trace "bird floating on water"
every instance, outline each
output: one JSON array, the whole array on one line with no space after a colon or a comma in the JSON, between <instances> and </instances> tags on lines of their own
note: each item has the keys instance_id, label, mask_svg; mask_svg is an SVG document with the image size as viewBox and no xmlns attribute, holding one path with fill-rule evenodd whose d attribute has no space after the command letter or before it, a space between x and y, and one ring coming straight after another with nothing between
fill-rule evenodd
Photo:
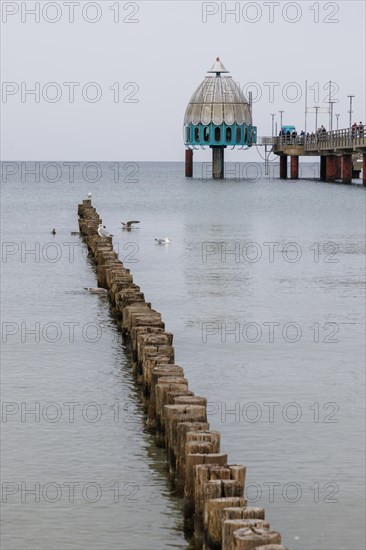
<instances>
[{"instance_id":1,"label":"bird floating on water","mask_svg":"<svg viewBox=\"0 0 366 550\"><path fill-rule=\"evenodd\" d=\"M84 289L92 294L106 294L108 292L107 290L103 288L83 287Z\"/></svg>"},{"instance_id":2,"label":"bird floating on water","mask_svg":"<svg viewBox=\"0 0 366 550\"><path fill-rule=\"evenodd\" d=\"M74 231L73 232L72 230L71 235L80 235L80 232Z\"/></svg>"},{"instance_id":3,"label":"bird floating on water","mask_svg":"<svg viewBox=\"0 0 366 550\"><path fill-rule=\"evenodd\" d=\"M98 235L101 237L112 237L113 235L109 233L105 225L99 224L98 229Z\"/></svg>"},{"instance_id":4,"label":"bird floating on water","mask_svg":"<svg viewBox=\"0 0 366 550\"><path fill-rule=\"evenodd\" d=\"M54 227L51 232L51 234L56 235L56 231Z\"/></svg>"},{"instance_id":5,"label":"bird floating on water","mask_svg":"<svg viewBox=\"0 0 366 550\"><path fill-rule=\"evenodd\" d=\"M171 240L167 237L163 239L159 239L155 238L156 243L160 245L163 244L167 244L171 242Z\"/></svg>"},{"instance_id":6,"label":"bird floating on water","mask_svg":"<svg viewBox=\"0 0 366 550\"><path fill-rule=\"evenodd\" d=\"M123 222L121 222L121 223L123 227L121 228L124 230L128 230L128 231L134 228L133 225L136 224L141 223L138 221L129 221L125 223Z\"/></svg>"},{"instance_id":7,"label":"bird floating on water","mask_svg":"<svg viewBox=\"0 0 366 550\"><path fill-rule=\"evenodd\" d=\"M92 198L92 194L90 191L87 196L87 197L90 201Z\"/></svg>"}]
</instances>

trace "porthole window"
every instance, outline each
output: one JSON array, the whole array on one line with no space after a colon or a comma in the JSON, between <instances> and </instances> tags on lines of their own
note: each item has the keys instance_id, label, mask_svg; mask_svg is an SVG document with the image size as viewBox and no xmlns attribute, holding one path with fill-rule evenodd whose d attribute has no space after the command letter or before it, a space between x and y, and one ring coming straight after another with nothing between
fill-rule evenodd
<instances>
[{"instance_id":1,"label":"porthole window","mask_svg":"<svg viewBox=\"0 0 366 550\"><path fill-rule=\"evenodd\" d=\"M215 137L215 141L218 142L220 141L221 137L221 129L220 127L216 127L215 130L215 134L214 132Z\"/></svg>"},{"instance_id":2,"label":"porthole window","mask_svg":"<svg viewBox=\"0 0 366 550\"><path fill-rule=\"evenodd\" d=\"M231 142L232 136L232 129L229 127L227 127L226 130L226 140L227 142Z\"/></svg>"},{"instance_id":3,"label":"porthole window","mask_svg":"<svg viewBox=\"0 0 366 550\"><path fill-rule=\"evenodd\" d=\"M241 129L242 128L238 127L236 129L236 143L240 143L241 141Z\"/></svg>"},{"instance_id":4,"label":"porthole window","mask_svg":"<svg viewBox=\"0 0 366 550\"><path fill-rule=\"evenodd\" d=\"M199 142L199 128L197 125L194 130L194 138L196 142Z\"/></svg>"},{"instance_id":5,"label":"porthole window","mask_svg":"<svg viewBox=\"0 0 366 550\"><path fill-rule=\"evenodd\" d=\"M210 138L210 130L208 126L206 126L204 127L203 138L205 142L209 142Z\"/></svg>"},{"instance_id":6,"label":"porthole window","mask_svg":"<svg viewBox=\"0 0 366 550\"><path fill-rule=\"evenodd\" d=\"M244 129L244 143L247 143L248 141L248 129L246 126Z\"/></svg>"}]
</instances>

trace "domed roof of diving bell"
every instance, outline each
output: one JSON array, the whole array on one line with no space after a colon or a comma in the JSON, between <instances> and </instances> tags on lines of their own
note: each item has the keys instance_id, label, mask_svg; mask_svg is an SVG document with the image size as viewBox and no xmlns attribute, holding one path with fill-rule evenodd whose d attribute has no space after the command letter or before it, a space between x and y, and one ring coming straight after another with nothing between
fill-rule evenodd
<instances>
[{"instance_id":1,"label":"domed roof of diving bell","mask_svg":"<svg viewBox=\"0 0 366 550\"><path fill-rule=\"evenodd\" d=\"M221 74L230 72L224 66L218 57L216 61L208 73L215 73L215 76L207 76L197 88L191 98L186 110L184 120L185 127L191 123L195 125L200 124L207 125L212 122L216 125L220 125L224 122L228 125L235 123L239 125L245 123L249 125L253 123L249 104L240 88L240 85L234 81L231 76L221 76Z\"/></svg>"}]
</instances>

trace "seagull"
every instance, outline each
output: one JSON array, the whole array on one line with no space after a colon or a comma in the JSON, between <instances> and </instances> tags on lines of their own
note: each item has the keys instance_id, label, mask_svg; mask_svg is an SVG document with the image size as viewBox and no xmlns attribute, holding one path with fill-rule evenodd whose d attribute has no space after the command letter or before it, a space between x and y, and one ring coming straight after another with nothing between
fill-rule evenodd
<instances>
[{"instance_id":1,"label":"seagull","mask_svg":"<svg viewBox=\"0 0 366 550\"><path fill-rule=\"evenodd\" d=\"M105 290L107 289L101 288L83 287L84 289L92 294L105 294L109 291Z\"/></svg>"},{"instance_id":2,"label":"seagull","mask_svg":"<svg viewBox=\"0 0 366 550\"><path fill-rule=\"evenodd\" d=\"M52 229L51 234L56 235L56 231L54 227L53 230Z\"/></svg>"},{"instance_id":3,"label":"seagull","mask_svg":"<svg viewBox=\"0 0 366 550\"><path fill-rule=\"evenodd\" d=\"M133 228L133 224L141 223L138 221L128 221L127 223L121 222L122 226L123 226L122 229L125 230L131 230Z\"/></svg>"},{"instance_id":4,"label":"seagull","mask_svg":"<svg viewBox=\"0 0 366 550\"><path fill-rule=\"evenodd\" d=\"M101 237L112 237L113 235L109 233L109 232L104 225L100 224L99 223L98 230L98 235Z\"/></svg>"},{"instance_id":5,"label":"seagull","mask_svg":"<svg viewBox=\"0 0 366 550\"><path fill-rule=\"evenodd\" d=\"M164 239L157 239L155 238L156 243L160 245L163 244L167 244L171 242L171 240L167 237Z\"/></svg>"},{"instance_id":6,"label":"seagull","mask_svg":"<svg viewBox=\"0 0 366 550\"><path fill-rule=\"evenodd\" d=\"M92 197L92 193L90 191L87 196L87 197L90 201Z\"/></svg>"}]
</instances>

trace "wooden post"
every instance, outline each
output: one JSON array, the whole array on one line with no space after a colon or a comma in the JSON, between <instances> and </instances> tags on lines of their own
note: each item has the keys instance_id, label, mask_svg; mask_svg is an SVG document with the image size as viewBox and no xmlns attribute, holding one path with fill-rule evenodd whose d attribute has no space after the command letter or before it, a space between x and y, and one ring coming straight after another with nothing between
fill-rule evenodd
<instances>
[{"instance_id":1,"label":"wooden post","mask_svg":"<svg viewBox=\"0 0 366 550\"><path fill-rule=\"evenodd\" d=\"M180 459L180 465L184 467L185 461L184 457L190 454L217 454L220 450L220 433L206 430L200 430L198 431L188 431L183 434L179 434L177 448L178 446L178 452ZM207 452L201 452L201 449L207 446L210 450Z\"/></svg>"},{"instance_id":2,"label":"wooden post","mask_svg":"<svg viewBox=\"0 0 366 550\"><path fill-rule=\"evenodd\" d=\"M151 376L153 368L155 368L156 364L160 362L160 358L166 357L168 362L169 363L174 364L174 347L168 345L156 343L156 345L146 345L142 348L141 352L138 356L137 361L141 365L143 377L143 381L146 387L149 387L151 382ZM163 334L159 338L163 339Z\"/></svg>"},{"instance_id":3,"label":"wooden post","mask_svg":"<svg viewBox=\"0 0 366 550\"><path fill-rule=\"evenodd\" d=\"M184 491L184 510L185 526L187 530L193 530L193 525L192 520L195 509L195 486L194 467L200 465L209 465L219 467L223 467L227 462L227 454L220 453L218 454L210 454L206 455L198 454L188 454L186 457L186 471Z\"/></svg>"},{"instance_id":4,"label":"wooden post","mask_svg":"<svg viewBox=\"0 0 366 550\"><path fill-rule=\"evenodd\" d=\"M281 154L280 157L280 178L283 179L287 179L287 155L283 154Z\"/></svg>"},{"instance_id":5,"label":"wooden post","mask_svg":"<svg viewBox=\"0 0 366 550\"><path fill-rule=\"evenodd\" d=\"M223 548L227 550L231 549L227 542L232 539L233 532L239 528L252 526L265 527L269 528L269 523L261 519L254 518L248 519L241 519L225 520L225 510L228 510L227 506L235 505L235 501L239 501L243 498L231 497L219 498L211 499L206 502L204 515L204 546L212 550L219 550ZM225 542L225 524L226 526L226 545ZM230 536L228 533L230 530Z\"/></svg>"},{"instance_id":6,"label":"wooden post","mask_svg":"<svg viewBox=\"0 0 366 550\"><path fill-rule=\"evenodd\" d=\"M222 526L222 535L220 538L220 547L216 544L215 548L221 549L221 539L222 541L222 548L225 550L235 550L234 545L234 532L241 528L248 528L252 527L259 528L257 527L265 528L269 529L270 525L269 523L263 520L259 519L234 519L223 521Z\"/></svg>"},{"instance_id":7,"label":"wooden post","mask_svg":"<svg viewBox=\"0 0 366 550\"><path fill-rule=\"evenodd\" d=\"M352 183L352 172L353 168L352 159L352 154L344 154L343 157L343 170L342 181L344 184L348 184Z\"/></svg>"},{"instance_id":8,"label":"wooden post","mask_svg":"<svg viewBox=\"0 0 366 550\"><path fill-rule=\"evenodd\" d=\"M243 497L244 490L245 470L245 466L235 466L233 470L230 466L207 465L203 464L194 468L195 502L195 529L196 535L203 532L203 526L205 505L208 500L212 498L233 497ZM227 504L222 507L227 507Z\"/></svg>"},{"instance_id":9,"label":"wooden post","mask_svg":"<svg viewBox=\"0 0 366 550\"><path fill-rule=\"evenodd\" d=\"M176 465L177 437L177 422L207 422L207 414L205 406L197 405L164 405L165 427L165 439L168 459L171 466L175 469Z\"/></svg>"},{"instance_id":10,"label":"wooden post","mask_svg":"<svg viewBox=\"0 0 366 550\"><path fill-rule=\"evenodd\" d=\"M265 519L265 512L264 508L256 507L232 507L224 509L224 520L235 519Z\"/></svg>"},{"instance_id":11,"label":"wooden post","mask_svg":"<svg viewBox=\"0 0 366 550\"><path fill-rule=\"evenodd\" d=\"M213 179L224 179L224 147L220 146L212 146L212 175Z\"/></svg>"},{"instance_id":12,"label":"wooden post","mask_svg":"<svg viewBox=\"0 0 366 550\"><path fill-rule=\"evenodd\" d=\"M291 179L298 179L299 175L299 156L295 156L293 155L289 158L291 158Z\"/></svg>"},{"instance_id":13,"label":"wooden post","mask_svg":"<svg viewBox=\"0 0 366 550\"><path fill-rule=\"evenodd\" d=\"M333 155L329 155L327 156L326 157L326 181L329 182L333 182L335 181L336 171L336 157Z\"/></svg>"},{"instance_id":14,"label":"wooden post","mask_svg":"<svg viewBox=\"0 0 366 550\"><path fill-rule=\"evenodd\" d=\"M202 431L203 434L210 434L211 436L210 442L214 445L215 439L215 434L219 434L216 441L216 451L209 451L212 452L219 453L220 447L220 434L217 432L209 432L209 424L201 422L178 422L177 427L177 441L176 486L175 486L177 494L183 496L186 477L186 457L188 453L186 446L188 435L190 436L189 441L194 441L193 435L197 436L197 440L199 441L199 435Z\"/></svg>"},{"instance_id":15,"label":"wooden post","mask_svg":"<svg viewBox=\"0 0 366 550\"><path fill-rule=\"evenodd\" d=\"M193 177L193 149L186 149L185 152L185 177Z\"/></svg>"},{"instance_id":16,"label":"wooden post","mask_svg":"<svg viewBox=\"0 0 366 550\"><path fill-rule=\"evenodd\" d=\"M279 533L265 528L258 528L254 529L250 528L240 528L238 531L234 531L233 535L234 541L234 546L235 550L249 550L258 549L256 547L271 544L281 544L281 537Z\"/></svg>"},{"instance_id":17,"label":"wooden post","mask_svg":"<svg viewBox=\"0 0 366 550\"><path fill-rule=\"evenodd\" d=\"M342 177L342 156L338 155L335 158L335 178L336 180L340 180Z\"/></svg>"},{"instance_id":18,"label":"wooden post","mask_svg":"<svg viewBox=\"0 0 366 550\"><path fill-rule=\"evenodd\" d=\"M156 411L155 415L156 425L156 434L158 438L162 437L165 443L164 433L165 435L165 406L167 403L167 399L166 392L171 391L188 391L188 383L187 379L177 376L179 377L166 377L160 378L155 386L155 402Z\"/></svg>"}]
</instances>

